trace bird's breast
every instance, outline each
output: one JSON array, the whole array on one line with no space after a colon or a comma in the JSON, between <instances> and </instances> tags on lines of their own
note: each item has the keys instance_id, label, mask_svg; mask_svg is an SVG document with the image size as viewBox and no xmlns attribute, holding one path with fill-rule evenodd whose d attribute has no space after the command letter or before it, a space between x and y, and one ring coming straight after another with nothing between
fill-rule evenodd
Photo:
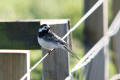
<instances>
[{"instance_id":1,"label":"bird's breast","mask_svg":"<svg viewBox=\"0 0 120 80\"><path fill-rule=\"evenodd\" d=\"M43 40L43 39L38 37L38 42L43 48L48 49L50 50L54 48L58 48L58 45L53 43L50 41Z\"/></svg>"}]
</instances>

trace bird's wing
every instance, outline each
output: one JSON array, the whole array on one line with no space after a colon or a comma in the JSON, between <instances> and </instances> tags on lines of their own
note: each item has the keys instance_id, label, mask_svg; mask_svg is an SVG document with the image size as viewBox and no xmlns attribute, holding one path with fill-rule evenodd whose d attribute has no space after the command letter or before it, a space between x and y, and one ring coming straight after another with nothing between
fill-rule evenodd
<instances>
[{"instance_id":1,"label":"bird's wing","mask_svg":"<svg viewBox=\"0 0 120 80\"><path fill-rule=\"evenodd\" d=\"M71 55L75 57L79 60L80 60L79 57L77 57L67 46L69 45L63 40L61 39L63 38L61 38L54 33L53 32L49 32L49 34L45 36L47 38L45 39L54 43L59 44L57 43L64 45L64 48L71 53Z\"/></svg>"},{"instance_id":2,"label":"bird's wing","mask_svg":"<svg viewBox=\"0 0 120 80\"><path fill-rule=\"evenodd\" d=\"M61 40L63 39L54 33L50 31L48 35L44 36L46 40L50 41L54 43L58 43L63 45L67 45L67 43L63 40Z\"/></svg>"}]
</instances>

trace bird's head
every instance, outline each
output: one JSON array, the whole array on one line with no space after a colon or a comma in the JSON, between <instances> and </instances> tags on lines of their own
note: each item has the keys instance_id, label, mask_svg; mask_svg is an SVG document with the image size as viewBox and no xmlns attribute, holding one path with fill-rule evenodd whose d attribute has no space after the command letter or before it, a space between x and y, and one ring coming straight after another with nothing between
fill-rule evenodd
<instances>
[{"instance_id":1,"label":"bird's head","mask_svg":"<svg viewBox=\"0 0 120 80\"><path fill-rule=\"evenodd\" d=\"M42 24L39 29L38 31L41 32L45 31L49 31L50 30L50 26L46 24Z\"/></svg>"}]
</instances>

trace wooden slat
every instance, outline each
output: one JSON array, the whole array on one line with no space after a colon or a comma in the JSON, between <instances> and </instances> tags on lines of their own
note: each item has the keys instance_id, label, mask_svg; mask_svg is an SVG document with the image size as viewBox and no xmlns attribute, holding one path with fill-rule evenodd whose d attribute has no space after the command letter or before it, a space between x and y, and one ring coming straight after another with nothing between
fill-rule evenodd
<instances>
[{"instance_id":1,"label":"wooden slat","mask_svg":"<svg viewBox=\"0 0 120 80\"><path fill-rule=\"evenodd\" d=\"M30 49L39 48L37 41L37 35L38 27L40 26L40 22L26 22L22 21L24 22L0 22L0 37L1 35L0 42L0 49Z\"/></svg>"},{"instance_id":2,"label":"wooden slat","mask_svg":"<svg viewBox=\"0 0 120 80\"><path fill-rule=\"evenodd\" d=\"M16 53L20 54L18 53L22 54L26 54L26 56L28 52L29 54L29 50L20 50L10 49L12 50L8 49L0 49L0 53L15 53L16 55Z\"/></svg>"},{"instance_id":3,"label":"wooden slat","mask_svg":"<svg viewBox=\"0 0 120 80\"><path fill-rule=\"evenodd\" d=\"M0 50L0 80L18 80L27 72L30 67L30 56L28 55L30 55L29 51L24 51L17 50L5 50L7 51ZM30 80L30 74L26 79L26 80ZM17 54L15 54L15 51L16 51ZM19 51L19 55L18 52L18 51Z\"/></svg>"}]
</instances>

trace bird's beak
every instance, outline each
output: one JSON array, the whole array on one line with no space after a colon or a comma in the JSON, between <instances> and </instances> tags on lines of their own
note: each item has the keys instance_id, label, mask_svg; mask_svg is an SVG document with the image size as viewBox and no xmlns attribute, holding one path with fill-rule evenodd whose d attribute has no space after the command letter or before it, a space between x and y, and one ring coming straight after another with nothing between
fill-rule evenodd
<instances>
[{"instance_id":1,"label":"bird's beak","mask_svg":"<svg viewBox=\"0 0 120 80\"><path fill-rule=\"evenodd\" d=\"M50 29L50 27L47 28Z\"/></svg>"},{"instance_id":2,"label":"bird's beak","mask_svg":"<svg viewBox=\"0 0 120 80\"><path fill-rule=\"evenodd\" d=\"M50 26L48 24L48 29L50 29Z\"/></svg>"}]
</instances>

